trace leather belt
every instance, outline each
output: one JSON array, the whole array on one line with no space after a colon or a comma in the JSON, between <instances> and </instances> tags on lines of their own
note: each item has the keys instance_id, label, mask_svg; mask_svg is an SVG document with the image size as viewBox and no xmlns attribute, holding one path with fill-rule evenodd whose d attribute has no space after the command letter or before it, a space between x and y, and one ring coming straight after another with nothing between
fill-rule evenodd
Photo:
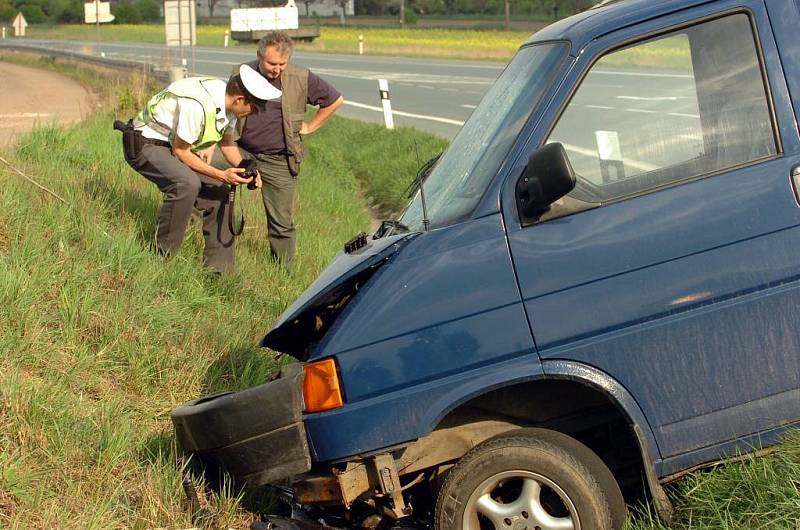
<instances>
[{"instance_id":1,"label":"leather belt","mask_svg":"<svg viewBox=\"0 0 800 530\"><path fill-rule=\"evenodd\" d=\"M166 141L144 137L140 132L141 138L143 144L147 144L164 147L170 148L172 147L170 143Z\"/></svg>"}]
</instances>

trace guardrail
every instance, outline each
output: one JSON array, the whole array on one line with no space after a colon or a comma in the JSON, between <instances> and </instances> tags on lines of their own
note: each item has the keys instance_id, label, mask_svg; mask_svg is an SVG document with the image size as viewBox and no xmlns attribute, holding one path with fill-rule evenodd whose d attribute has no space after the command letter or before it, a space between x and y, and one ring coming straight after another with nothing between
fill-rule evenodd
<instances>
[{"instance_id":1,"label":"guardrail","mask_svg":"<svg viewBox=\"0 0 800 530\"><path fill-rule=\"evenodd\" d=\"M70 59L74 61L110 68L116 70L132 72L136 70L140 71L145 75L154 79L160 82L168 83L170 77L168 69L160 68L144 62L116 59L105 57L78 53L70 51L45 48L34 45L28 45L20 43L12 43L0 42L0 50L10 50L36 54L53 57L58 57Z\"/></svg>"}]
</instances>

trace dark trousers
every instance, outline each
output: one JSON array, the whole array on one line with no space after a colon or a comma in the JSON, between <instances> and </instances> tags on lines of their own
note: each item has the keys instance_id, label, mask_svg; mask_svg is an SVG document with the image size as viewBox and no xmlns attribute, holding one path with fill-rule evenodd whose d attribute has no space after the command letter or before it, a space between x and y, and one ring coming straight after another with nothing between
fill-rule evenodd
<instances>
[{"instance_id":1,"label":"dark trousers","mask_svg":"<svg viewBox=\"0 0 800 530\"><path fill-rule=\"evenodd\" d=\"M266 215L268 239L272 258L283 264L286 268L290 268L296 252L296 230L293 219L294 211L294 199L297 182L297 178L290 173L286 155L253 154L240 147L240 152L243 157L255 160L262 179L262 198ZM221 154L219 149L216 149L211 163L217 168L224 169L230 166Z\"/></svg>"},{"instance_id":2,"label":"dark trousers","mask_svg":"<svg viewBox=\"0 0 800 530\"><path fill-rule=\"evenodd\" d=\"M294 209L294 200L297 178L290 173L286 155L276 155L258 154L253 156L257 163L258 170L262 177L262 197L266 215L268 238L272 256L289 269L296 253L296 230L293 219Z\"/></svg>"},{"instance_id":3,"label":"dark trousers","mask_svg":"<svg viewBox=\"0 0 800 530\"><path fill-rule=\"evenodd\" d=\"M130 166L156 185L165 196L158 215L157 243L159 251L166 254L174 253L180 248L192 213L195 208L201 211L205 244L204 253L204 263L211 268L221 272L233 270L235 260L234 243L235 238L229 228L230 207L228 209L229 186L214 179L195 172L179 160L168 147L145 144L135 159L125 159Z\"/></svg>"}]
</instances>

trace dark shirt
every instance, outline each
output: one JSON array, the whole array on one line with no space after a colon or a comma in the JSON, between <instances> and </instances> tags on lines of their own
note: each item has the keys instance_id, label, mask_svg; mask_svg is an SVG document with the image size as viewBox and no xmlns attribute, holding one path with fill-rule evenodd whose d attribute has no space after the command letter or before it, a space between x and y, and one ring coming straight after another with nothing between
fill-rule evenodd
<instances>
[{"instance_id":1,"label":"dark shirt","mask_svg":"<svg viewBox=\"0 0 800 530\"><path fill-rule=\"evenodd\" d=\"M267 101L266 108L246 118L244 129L238 142L241 147L252 153L280 153L286 151L286 146L282 115L281 99ZM308 77L308 89L307 104L324 108L334 103L341 95L334 87L310 71ZM267 79L271 84L281 90L281 81L279 76L277 79Z\"/></svg>"}]
</instances>

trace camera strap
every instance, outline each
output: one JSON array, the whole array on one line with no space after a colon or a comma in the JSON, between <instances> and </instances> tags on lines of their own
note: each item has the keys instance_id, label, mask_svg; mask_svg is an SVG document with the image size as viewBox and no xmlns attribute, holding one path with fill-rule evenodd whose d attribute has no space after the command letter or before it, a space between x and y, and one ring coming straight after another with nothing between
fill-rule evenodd
<instances>
[{"instance_id":1,"label":"camera strap","mask_svg":"<svg viewBox=\"0 0 800 530\"><path fill-rule=\"evenodd\" d=\"M232 184L229 192L228 209L229 207L228 222L229 228L234 237L242 234L245 226L245 220L243 210L241 210L239 227L237 229L234 222L235 200L238 186Z\"/></svg>"}]
</instances>

